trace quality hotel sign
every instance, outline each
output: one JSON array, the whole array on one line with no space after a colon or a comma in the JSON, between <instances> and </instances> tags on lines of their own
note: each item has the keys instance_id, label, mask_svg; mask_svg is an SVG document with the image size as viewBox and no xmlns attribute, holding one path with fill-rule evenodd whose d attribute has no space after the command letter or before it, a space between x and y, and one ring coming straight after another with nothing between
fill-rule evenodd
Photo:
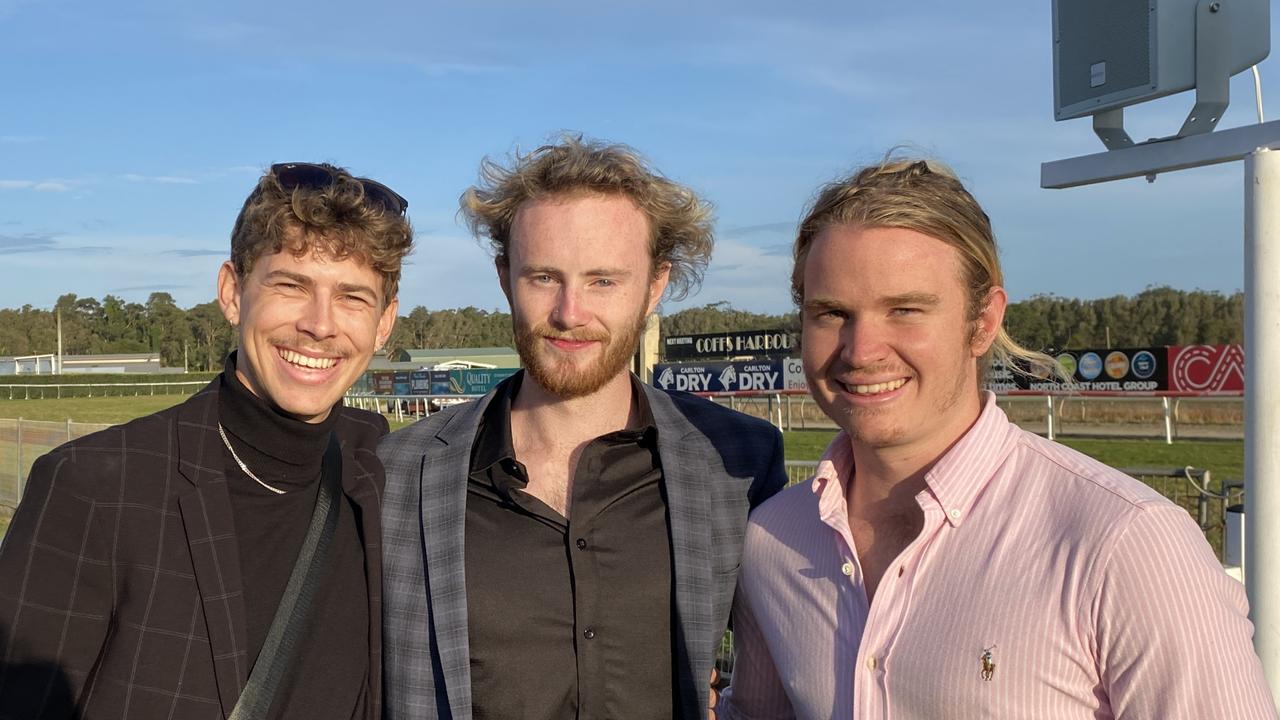
<instances>
[{"instance_id":1,"label":"quality hotel sign","mask_svg":"<svg viewBox=\"0 0 1280 720\"><path fill-rule=\"evenodd\" d=\"M781 329L701 334L666 337L664 344L664 360L712 359L748 356L759 357L790 356L796 345L794 333Z\"/></svg>"}]
</instances>

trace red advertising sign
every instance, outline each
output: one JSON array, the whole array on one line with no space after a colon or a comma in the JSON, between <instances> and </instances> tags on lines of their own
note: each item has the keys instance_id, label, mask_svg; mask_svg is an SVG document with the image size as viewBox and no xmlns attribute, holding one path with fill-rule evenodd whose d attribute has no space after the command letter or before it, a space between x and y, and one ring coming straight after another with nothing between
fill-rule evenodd
<instances>
[{"instance_id":1,"label":"red advertising sign","mask_svg":"<svg viewBox=\"0 0 1280 720\"><path fill-rule=\"evenodd\" d=\"M1236 394L1242 393L1244 389L1244 354L1241 344L1227 345L1169 346L1169 389L1174 392Z\"/></svg>"}]
</instances>

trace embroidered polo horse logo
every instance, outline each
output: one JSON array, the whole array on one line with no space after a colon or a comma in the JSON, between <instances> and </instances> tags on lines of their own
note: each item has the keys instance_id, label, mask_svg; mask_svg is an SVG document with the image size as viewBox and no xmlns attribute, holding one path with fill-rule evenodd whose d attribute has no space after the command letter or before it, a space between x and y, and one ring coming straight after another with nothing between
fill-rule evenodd
<instances>
[{"instance_id":1,"label":"embroidered polo horse logo","mask_svg":"<svg viewBox=\"0 0 1280 720\"><path fill-rule=\"evenodd\" d=\"M996 667L993 657L993 651L996 646L994 645L984 650L980 658L982 665L981 677L985 681L991 681Z\"/></svg>"}]
</instances>

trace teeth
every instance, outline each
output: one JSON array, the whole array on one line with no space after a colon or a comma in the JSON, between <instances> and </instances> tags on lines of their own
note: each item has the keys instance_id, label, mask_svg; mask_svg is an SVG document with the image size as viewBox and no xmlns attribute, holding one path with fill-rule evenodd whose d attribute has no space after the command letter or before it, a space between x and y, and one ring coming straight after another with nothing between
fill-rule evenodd
<instances>
[{"instance_id":1,"label":"teeth","mask_svg":"<svg viewBox=\"0 0 1280 720\"><path fill-rule=\"evenodd\" d=\"M333 367L338 361L332 358L315 358L303 355L289 350L279 349L280 356L285 360L293 364L312 369L325 369Z\"/></svg>"},{"instance_id":2,"label":"teeth","mask_svg":"<svg viewBox=\"0 0 1280 720\"><path fill-rule=\"evenodd\" d=\"M846 385L846 387L852 390L855 394L862 395L867 395L878 394L898 389L906 383L906 379L896 379L896 380L880 383L872 384Z\"/></svg>"}]
</instances>

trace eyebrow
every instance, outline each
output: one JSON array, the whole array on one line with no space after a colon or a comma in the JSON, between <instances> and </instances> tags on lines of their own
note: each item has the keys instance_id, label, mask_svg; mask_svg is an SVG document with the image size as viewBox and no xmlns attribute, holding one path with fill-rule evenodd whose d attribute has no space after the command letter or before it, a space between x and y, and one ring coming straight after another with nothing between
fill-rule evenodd
<instances>
[{"instance_id":1,"label":"eyebrow","mask_svg":"<svg viewBox=\"0 0 1280 720\"><path fill-rule=\"evenodd\" d=\"M835 300L823 298L818 298L804 302L802 310L809 311L843 310L844 306Z\"/></svg>"},{"instance_id":2,"label":"eyebrow","mask_svg":"<svg viewBox=\"0 0 1280 720\"><path fill-rule=\"evenodd\" d=\"M934 307L941 303L941 298L937 294L925 292L910 292L885 297L880 299L880 304L886 307L895 307L904 305ZM830 298L815 298L804 303L802 307L803 311L818 312L832 310L844 311L848 308L842 303Z\"/></svg>"},{"instance_id":3,"label":"eyebrow","mask_svg":"<svg viewBox=\"0 0 1280 720\"><path fill-rule=\"evenodd\" d=\"M604 267L587 270L583 274L590 277L630 277L634 272L630 269L619 267L614 268ZM559 277L565 274L561 269L550 266L529 265L521 269L520 275L536 275L545 274Z\"/></svg>"},{"instance_id":4,"label":"eyebrow","mask_svg":"<svg viewBox=\"0 0 1280 720\"><path fill-rule=\"evenodd\" d=\"M881 301L888 306L912 305L935 306L941 302L941 298L936 294L924 292L911 292L887 297Z\"/></svg>"},{"instance_id":5,"label":"eyebrow","mask_svg":"<svg viewBox=\"0 0 1280 720\"><path fill-rule=\"evenodd\" d=\"M284 278L306 287L312 287L315 283L311 277L285 270L274 270L267 274L266 279L279 278ZM350 294L355 293L366 293L377 299L377 292L369 286L357 283L350 283L344 282L337 285L337 290L342 293Z\"/></svg>"}]
</instances>

